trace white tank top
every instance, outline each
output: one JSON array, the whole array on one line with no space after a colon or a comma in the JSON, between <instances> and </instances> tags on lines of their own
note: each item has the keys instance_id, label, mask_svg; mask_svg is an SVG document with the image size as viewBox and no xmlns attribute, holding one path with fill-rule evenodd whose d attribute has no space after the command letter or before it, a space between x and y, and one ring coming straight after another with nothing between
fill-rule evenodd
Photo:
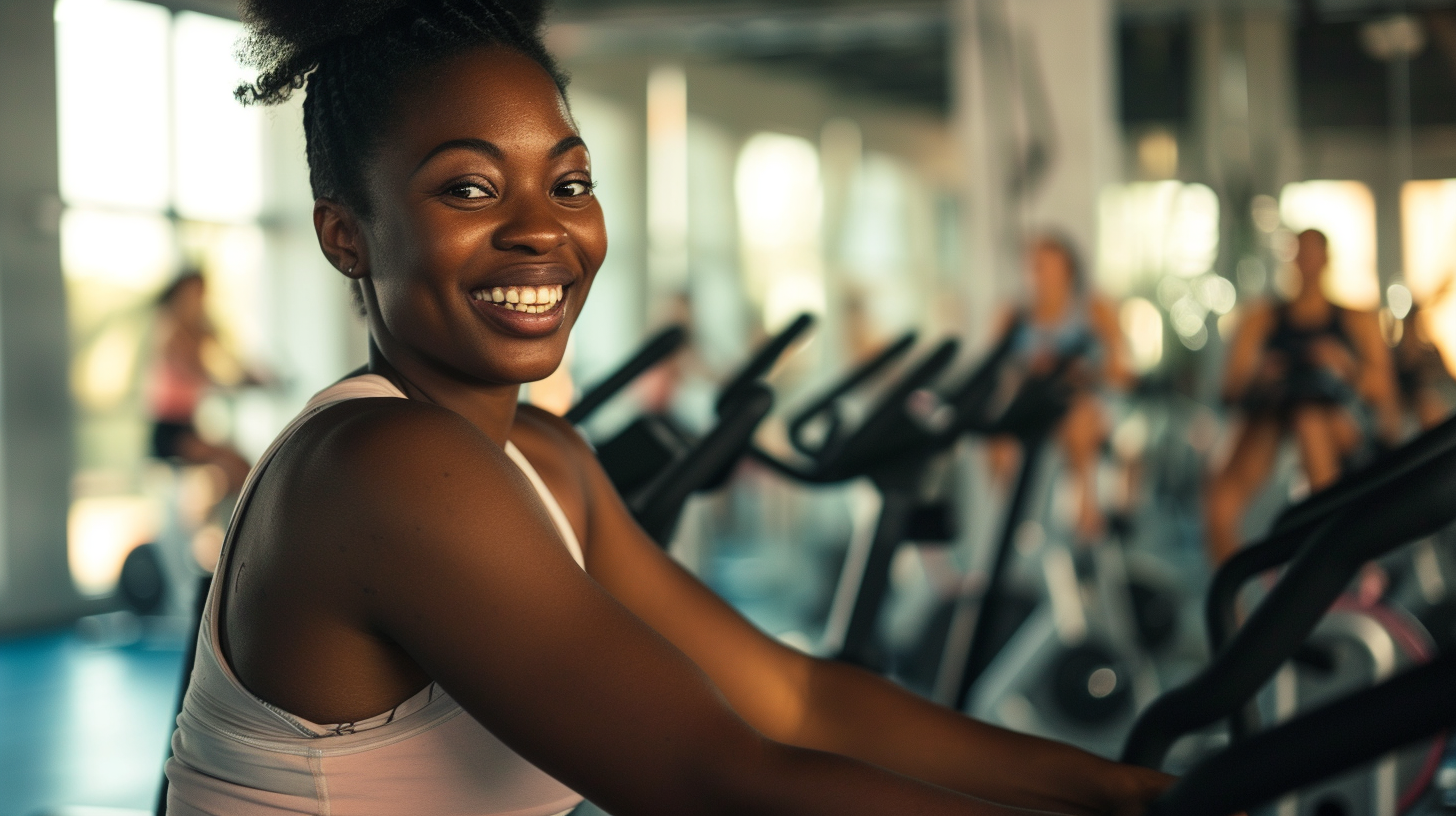
<instances>
[{"instance_id":1,"label":"white tank top","mask_svg":"<svg viewBox=\"0 0 1456 816\"><path fill-rule=\"evenodd\" d=\"M243 686L218 649L217 580L206 600L192 677L172 741L173 756L165 767L169 782L168 811L175 816L274 816L278 814L315 814L319 816L393 816L416 813L437 816L548 816L570 812L583 798L505 746L434 683L391 710L358 722L320 725L292 715L256 697ZM223 564L255 484L279 448L309 419L340 401L364 397L406 397L391 382L374 374L347 379L319 393L278 437L254 467L242 491L219 564ZM572 556L585 568L581 547L560 506L532 466L511 442L504 449L534 486Z\"/></svg>"}]
</instances>

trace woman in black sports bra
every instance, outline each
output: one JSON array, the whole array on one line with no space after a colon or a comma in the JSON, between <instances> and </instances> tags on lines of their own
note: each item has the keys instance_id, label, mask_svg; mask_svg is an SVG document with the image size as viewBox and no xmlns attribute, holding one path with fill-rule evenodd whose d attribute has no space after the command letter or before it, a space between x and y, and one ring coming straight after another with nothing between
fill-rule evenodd
<instances>
[{"instance_id":1,"label":"woman in black sports bra","mask_svg":"<svg viewBox=\"0 0 1456 816\"><path fill-rule=\"evenodd\" d=\"M1443 299L1451 284L1450 279L1433 295L1426 298L1426 303L1413 303L1402 323L1400 338L1393 350L1396 379L1403 406L1423 430L1433 427L1450 416L1452 407L1450 399L1453 382L1441 352L1430 337L1424 315L1429 304Z\"/></svg>"},{"instance_id":2,"label":"woman in black sports bra","mask_svg":"<svg viewBox=\"0 0 1456 816\"><path fill-rule=\"evenodd\" d=\"M1374 314L1337 307L1325 297L1320 283L1328 261L1327 237L1316 229L1301 232L1296 263L1302 282L1300 293L1286 304L1258 303L1241 322L1230 349L1223 390L1225 402L1241 407L1245 415L1230 458L1209 483L1205 503L1207 546L1213 563L1221 563L1239 549L1243 511L1268 477L1285 434L1295 435L1309 486L1315 491L1339 478L1341 460L1361 442L1361 430L1350 410L1363 400L1375 410L1380 434L1389 441L1398 437L1401 422L1390 356Z\"/></svg>"}]
</instances>

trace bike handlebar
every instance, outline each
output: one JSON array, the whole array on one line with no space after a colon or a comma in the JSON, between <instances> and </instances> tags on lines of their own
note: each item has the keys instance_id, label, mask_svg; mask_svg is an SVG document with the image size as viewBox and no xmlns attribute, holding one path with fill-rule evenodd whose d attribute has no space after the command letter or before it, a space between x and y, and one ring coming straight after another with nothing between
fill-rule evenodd
<instances>
[{"instance_id":1,"label":"bike handlebar","mask_svg":"<svg viewBox=\"0 0 1456 816\"><path fill-rule=\"evenodd\" d=\"M797 480L813 483L832 483L844 481L863 475L878 462L911 452L912 448L904 444L906 431L916 431L916 426L906 413L905 403L911 394L927 385L942 373L954 358L959 345L956 339L947 339L927 354L881 396L864 421L853 432L826 445L813 456L809 465L801 467L784 462L756 447L751 452L754 457L774 470Z\"/></svg>"},{"instance_id":2,"label":"bike handlebar","mask_svg":"<svg viewBox=\"0 0 1456 816\"><path fill-rule=\"evenodd\" d=\"M914 346L917 335L916 331L910 331L868 361L853 369L820 397L795 414L786 425L789 439L796 449L808 456L815 456L827 445L837 438L842 418L836 409L839 400L899 359ZM823 443L816 446L803 439L806 426L821 415L827 415L830 426Z\"/></svg>"},{"instance_id":3,"label":"bike handlebar","mask_svg":"<svg viewBox=\"0 0 1456 816\"><path fill-rule=\"evenodd\" d=\"M1333 776L1416 741L1434 735L1456 722L1456 653L1449 652L1427 664L1290 721L1229 748L1194 767L1145 811L1146 816L1227 816L1249 811L1286 793Z\"/></svg>"},{"instance_id":4,"label":"bike handlebar","mask_svg":"<svg viewBox=\"0 0 1456 816\"><path fill-rule=\"evenodd\" d=\"M1330 514L1302 544L1283 577L1208 667L1186 684L1161 696L1138 719L1124 747L1123 761L1155 768L1160 765L1177 737L1235 713L1299 647L1364 563L1421 537L1431 534L1456 521L1456 504L1449 500L1456 487L1456 451L1455 447L1399 474L1352 500L1344 509Z\"/></svg>"},{"instance_id":5,"label":"bike handlebar","mask_svg":"<svg viewBox=\"0 0 1456 816\"><path fill-rule=\"evenodd\" d=\"M748 361L722 390L716 404L716 410L720 415L736 400L752 389L753 385L767 374L792 343L811 328L815 322L814 315L804 312L770 340Z\"/></svg>"},{"instance_id":6,"label":"bike handlebar","mask_svg":"<svg viewBox=\"0 0 1456 816\"><path fill-rule=\"evenodd\" d=\"M1211 583L1205 607L1205 623L1212 652L1217 655L1238 627L1236 609L1238 594L1249 580L1261 573L1285 563L1294 556L1312 528L1349 502L1354 501L1456 446L1456 417L1442 423L1368 465L1352 473L1283 512L1263 540L1245 547L1218 570Z\"/></svg>"},{"instance_id":7,"label":"bike handlebar","mask_svg":"<svg viewBox=\"0 0 1456 816\"><path fill-rule=\"evenodd\" d=\"M564 418L572 424L580 424L637 377L669 356L683 345L686 339L686 330L681 326L674 325L662 331L642 346L636 354L605 379L587 391L580 401L565 414Z\"/></svg>"},{"instance_id":8,"label":"bike handlebar","mask_svg":"<svg viewBox=\"0 0 1456 816\"><path fill-rule=\"evenodd\" d=\"M773 392L761 383L752 382L740 390L739 397L730 404L714 429L695 444L687 454L681 457L655 478L652 486L639 493L630 504L640 525L662 547L670 541L683 506L690 495L714 481L716 477L735 462L748 446L757 426L773 407Z\"/></svg>"}]
</instances>

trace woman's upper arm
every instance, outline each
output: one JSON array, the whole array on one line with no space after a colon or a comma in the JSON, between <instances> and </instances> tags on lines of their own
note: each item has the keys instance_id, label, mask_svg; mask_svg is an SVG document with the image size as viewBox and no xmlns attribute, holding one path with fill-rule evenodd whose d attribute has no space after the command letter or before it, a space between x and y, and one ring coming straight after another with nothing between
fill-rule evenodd
<instances>
[{"instance_id":1,"label":"woman's upper arm","mask_svg":"<svg viewBox=\"0 0 1456 816\"><path fill-rule=\"evenodd\" d=\"M734 756L754 756L763 738L737 716L693 663L587 576L570 557L530 485L500 449L458 417L438 410L401 409L341 433L343 493L348 540L360 542L345 579L357 584L361 623L395 642L475 718L524 757L573 788L601 802L671 809L697 795L687 785L703 786L704 772Z\"/></svg>"},{"instance_id":2,"label":"woman's upper arm","mask_svg":"<svg viewBox=\"0 0 1456 816\"><path fill-rule=\"evenodd\" d=\"M1267 302L1257 302L1250 305L1244 313L1240 316L1226 364L1224 387L1226 398L1237 399L1251 378L1258 363L1261 349L1272 323L1273 311Z\"/></svg>"},{"instance_id":3,"label":"woman's upper arm","mask_svg":"<svg viewBox=\"0 0 1456 816\"><path fill-rule=\"evenodd\" d=\"M1126 343L1119 323L1115 306L1112 302L1099 296L1091 299L1089 309L1092 325L1106 351L1105 368L1107 378L1115 386L1124 387L1130 385L1134 377L1128 359Z\"/></svg>"},{"instance_id":4,"label":"woman's upper arm","mask_svg":"<svg viewBox=\"0 0 1456 816\"><path fill-rule=\"evenodd\" d=\"M588 447L578 442L577 456L586 475L590 505L587 556L589 573L612 595L694 661L711 679L736 711L758 731L778 741L795 743L806 715L807 699L814 660L764 634L655 544L636 523Z\"/></svg>"},{"instance_id":5,"label":"woman's upper arm","mask_svg":"<svg viewBox=\"0 0 1456 816\"><path fill-rule=\"evenodd\" d=\"M1374 313L1350 310L1345 312L1345 321L1347 329L1353 336L1362 361L1365 365L1380 371L1392 367L1391 351L1384 339L1380 326L1378 316Z\"/></svg>"}]
</instances>

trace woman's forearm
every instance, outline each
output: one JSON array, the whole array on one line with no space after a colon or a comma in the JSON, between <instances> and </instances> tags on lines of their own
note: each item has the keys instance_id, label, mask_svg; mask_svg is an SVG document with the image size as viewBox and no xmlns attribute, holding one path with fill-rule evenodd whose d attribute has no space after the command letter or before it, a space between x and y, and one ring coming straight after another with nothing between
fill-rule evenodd
<instances>
[{"instance_id":1,"label":"woman's forearm","mask_svg":"<svg viewBox=\"0 0 1456 816\"><path fill-rule=\"evenodd\" d=\"M1140 796L1139 786L1159 787L1164 776L1113 763L1066 745L1001 729L960 715L922 699L877 676L843 664L817 662L812 674L810 706L795 744L851 756L930 783L1016 807L1082 814L1121 812L1127 802Z\"/></svg>"},{"instance_id":2,"label":"woman's forearm","mask_svg":"<svg viewBox=\"0 0 1456 816\"><path fill-rule=\"evenodd\" d=\"M765 741L763 752L754 762L740 763L735 771L725 774L716 768L710 790L698 789L693 798L711 800L711 813L798 816L814 815L845 816L913 813L928 816L1026 816L1025 812L943 787L842 755Z\"/></svg>"}]
</instances>

